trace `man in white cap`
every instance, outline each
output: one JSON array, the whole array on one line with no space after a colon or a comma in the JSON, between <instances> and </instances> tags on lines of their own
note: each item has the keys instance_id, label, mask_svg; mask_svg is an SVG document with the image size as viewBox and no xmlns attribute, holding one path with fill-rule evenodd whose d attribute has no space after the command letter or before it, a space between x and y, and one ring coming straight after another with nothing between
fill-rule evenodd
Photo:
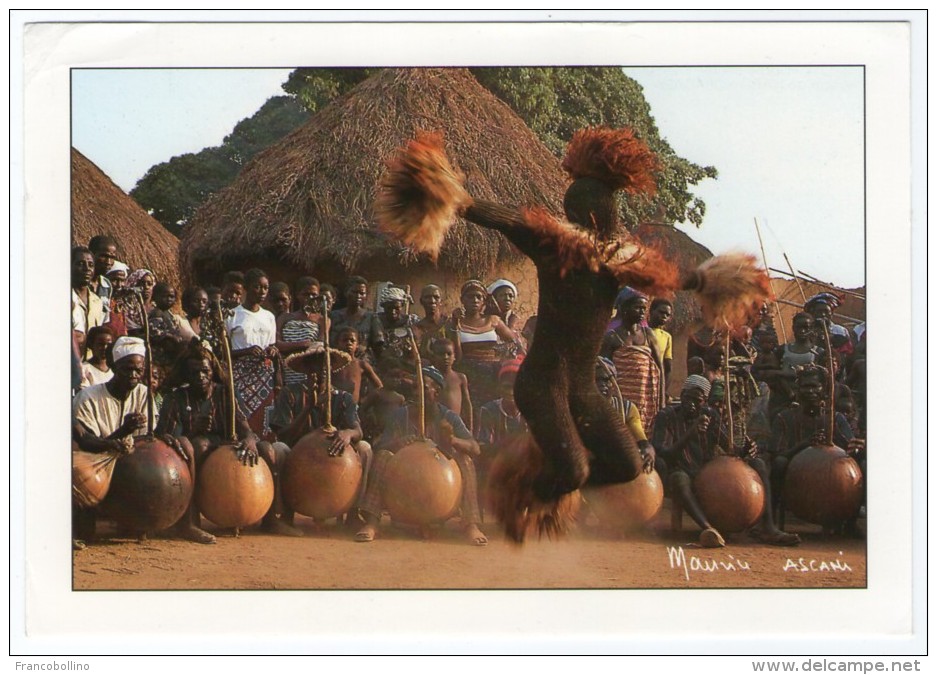
<instances>
[{"instance_id":1,"label":"man in white cap","mask_svg":"<svg viewBox=\"0 0 937 675\"><path fill-rule=\"evenodd\" d=\"M718 446L728 447L726 430L722 425L718 411L706 406L712 384L702 375L689 375L684 383L679 404L665 408L656 415L653 436L653 446L665 460L670 471L669 480L672 497L702 529L699 538L699 545L706 548L725 547L725 540L708 519L693 491L693 480L707 462L724 453ZM759 474L766 491L766 505L757 534L760 540L771 545L790 546L800 544L798 535L781 531L774 523L770 506L770 483L767 466L756 454L756 444L748 439L743 458Z\"/></svg>"},{"instance_id":2,"label":"man in white cap","mask_svg":"<svg viewBox=\"0 0 937 675\"><path fill-rule=\"evenodd\" d=\"M80 391L73 400L73 421L72 430L73 448L92 453L110 452L127 453L133 446L133 437L145 433L147 422L147 388L143 385L145 358L145 345L142 339L130 337L120 337L113 345L111 355L113 378L105 383L91 386ZM94 510L76 509L74 526L79 539L88 538L94 534ZM75 547L81 547L80 540Z\"/></svg>"}]
</instances>

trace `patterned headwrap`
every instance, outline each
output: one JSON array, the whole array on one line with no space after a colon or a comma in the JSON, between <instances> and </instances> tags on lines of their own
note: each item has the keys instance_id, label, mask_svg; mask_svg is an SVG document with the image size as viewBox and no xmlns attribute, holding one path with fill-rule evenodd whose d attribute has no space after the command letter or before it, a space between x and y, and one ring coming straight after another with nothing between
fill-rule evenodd
<instances>
[{"instance_id":1,"label":"patterned headwrap","mask_svg":"<svg viewBox=\"0 0 937 675\"><path fill-rule=\"evenodd\" d=\"M684 382L682 389L684 391L693 388L699 389L703 392L704 396L708 397L711 390L711 384L708 379L700 375L693 374L688 376Z\"/></svg>"},{"instance_id":2,"label":"patterned headwrap","mask_svg":"<svg viewBox=\"0 0 937 675\"><path fill-rule=\"evenodd\" d=\"M155 283L157 279L156 275L152 271L142 268L136 270L128 277L127 282L128 287L134 287L147 275L151 275Z\"/></svg>"},{"instance_id":3,"label":"patterned headwrap","mask_svg":"<svg viewBox=\"0 0 937 675\"><path fill-rule=\"evenodd\" d=\"M432 366L426 366L422 368L422 372L424 376L429 378L438 384L441 388L444 387L445 382L444 377L439 370Z\"/></svg>"},{"instance_id":4,"label":"patterned headwrap","mask_svg":"<svg viewBox=\"0 0 937 675\"><path fill-rule=\"evenodd\" d=\"M615 306L618 307L634 299L639 298L647 299L649 297L631 287L627 286L622 288L618 294L615 301Z\"/></svg>"},{"instance_id":5,"label":"patterned headwrap","mask_svg":"<svg viewBox=\"0 0 937 675\"><path fill-rule=\"evenodd\" d=\"M476 279L472 279L465 282L461 288L460 292L460 296L465 294L469 290L473 289L477 289L481 291L483 295L487 295L487 290L483 283Z\"/></svg>"},{"instance_id":6,"label":"patterned headwrap","mask_svg":"<svg viewBox=\"0 0 937 675\"><path fill-rule=\"evenodd\" d=\"M394 286L385 286L381 291L379 299L379 304L384 305L385 303L398 301L403 303L409 300L407 293L404 289Z\"/></svg>"},{"instance_id":7,"label":"patterned headwrap","mask_svg":"<svg viewBox=\"0 0 937 675\"><path fill-rule=\"evenodd\" d=\"M807 300L804 304L804 308L806 311L808 307L818 303L823 303L828 305L834 310L842 304L842 299L838 296L832 293L827 292L823 292L814 295Z\"/></svg>"}]
</instances>

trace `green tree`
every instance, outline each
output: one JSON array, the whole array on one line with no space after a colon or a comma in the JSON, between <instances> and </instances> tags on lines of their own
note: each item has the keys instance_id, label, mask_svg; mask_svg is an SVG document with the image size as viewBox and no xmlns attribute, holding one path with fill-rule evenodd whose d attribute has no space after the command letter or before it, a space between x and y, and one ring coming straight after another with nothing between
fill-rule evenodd
<instances>
[{"instance_id":1,"label":"green tree","mask_svg":"<svg viewBox=\"0 0 937 675\"><path fill-rule=\"evenodd\" d=\"M630 227L642 222L690 222L699 227L705 213L705 205L689 188L706 178L717 178L715 167L697 165L677 155L665 139L661 137L640 84L616 67L492 67L469 69L479 82L511 107L557 157L562 157L567 143L577 129L590 125L631 126L659 156L663 167L658 179L658 193L653 200L622 196L621 203L623 221ZM299 68L293 71L284 86L285 91L295 97L313 112L373 74L377 69L346 68L342 69Z\"/></svg>"},{"instance_id":2,"label":"green tree","mask_svg":"<svg viewBox=\"0 0 937 675\"><path fill-rule=\"evenodd\" d=\"M309 113L301 103L289 96L277 96L270 99L252 116L240 121L220 146L206 148L196 153L183 154L151 167L130 193L137 202L172 233L178 235L199 206L213 193L230 184L244 165L258 152L269 146L308 120Z\"/></svg>"}]
</instances>

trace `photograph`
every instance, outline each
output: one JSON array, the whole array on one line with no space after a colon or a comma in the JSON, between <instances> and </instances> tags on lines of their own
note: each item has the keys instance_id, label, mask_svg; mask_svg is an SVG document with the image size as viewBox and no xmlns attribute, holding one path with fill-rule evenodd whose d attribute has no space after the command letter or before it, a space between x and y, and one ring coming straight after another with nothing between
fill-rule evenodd
<instances>
[{"instance_id":1,"label":"photograph","mask_svg":"<svg viewBox=\"0 0 937 675\"><path fill-rule=\"evenodd\" d=\"M503 21L395 21L391 11L373 21L36 21L23 31L24 281L48 302L24 301L23 452L11 460L11 497L23 507L24 560L10 559L28 636L65 640L61 653L101 653L74 643L89 610L103 618L93 630L145 648L162 633L207 634L205 646L183 643L174 654L259 642L273 653L389 653L460 652L474 636L492 653L785 654L861 651L875 637L912 634L920 609L911 585L921 559L923 452L912 441L911 346L900 339L868 341L867 321L885 334L884 316L912 316L909 32L901 21ZM370 631L367 646L351 647L352 629Z\"/></svg>"}]
</instances>

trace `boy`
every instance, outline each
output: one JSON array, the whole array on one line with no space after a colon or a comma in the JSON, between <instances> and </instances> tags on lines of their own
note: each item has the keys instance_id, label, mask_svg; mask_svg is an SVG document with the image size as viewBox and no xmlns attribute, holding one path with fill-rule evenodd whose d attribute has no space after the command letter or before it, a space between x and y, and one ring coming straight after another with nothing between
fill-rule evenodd
<instances>
[{"instance_id":1,"label":"boy","mask_svg":"<svg viewBox=\"0 0 937 675\"><path fill-rule=\"evenodd\" d=\"M359 343L357 330L350 326L343 326L336 334L336 347L350 357L350 363L332 375L332 383L336 388L350 393L355 403L359 404L361 397L362 383L365 379L369 385L366 390L369 393L381 389L384 385L372 366L364 359L356 357Z\"/></svg>"},{"instance_id":2,"label":"boy","mask_svg":"<svg viewBox=\"0 0 937 675\"><path fill-rule=\"evenodd\" d=\"M673 316L673 305L671 301L665 298L657 298L650 304L648 323L658 341L663 362L665 385L665 392L668 388L672 362L672 335L666 330Z\"/></svg>"},{"instance_id":3,"label":"boy","mask_svg":"<svg viewBox=\"0 0 937 675\"><path fill-rule=\"evenodd\" d=\"M453 342L446 338L440 338L430 342L430 354L432 365L443 374L444 382L443 388L440 394L440 403L460 416L467 428L473 429L473 410L466 375L455 371L452 367L455 361L455 347Z\"/></svg>"}]
</instances>

